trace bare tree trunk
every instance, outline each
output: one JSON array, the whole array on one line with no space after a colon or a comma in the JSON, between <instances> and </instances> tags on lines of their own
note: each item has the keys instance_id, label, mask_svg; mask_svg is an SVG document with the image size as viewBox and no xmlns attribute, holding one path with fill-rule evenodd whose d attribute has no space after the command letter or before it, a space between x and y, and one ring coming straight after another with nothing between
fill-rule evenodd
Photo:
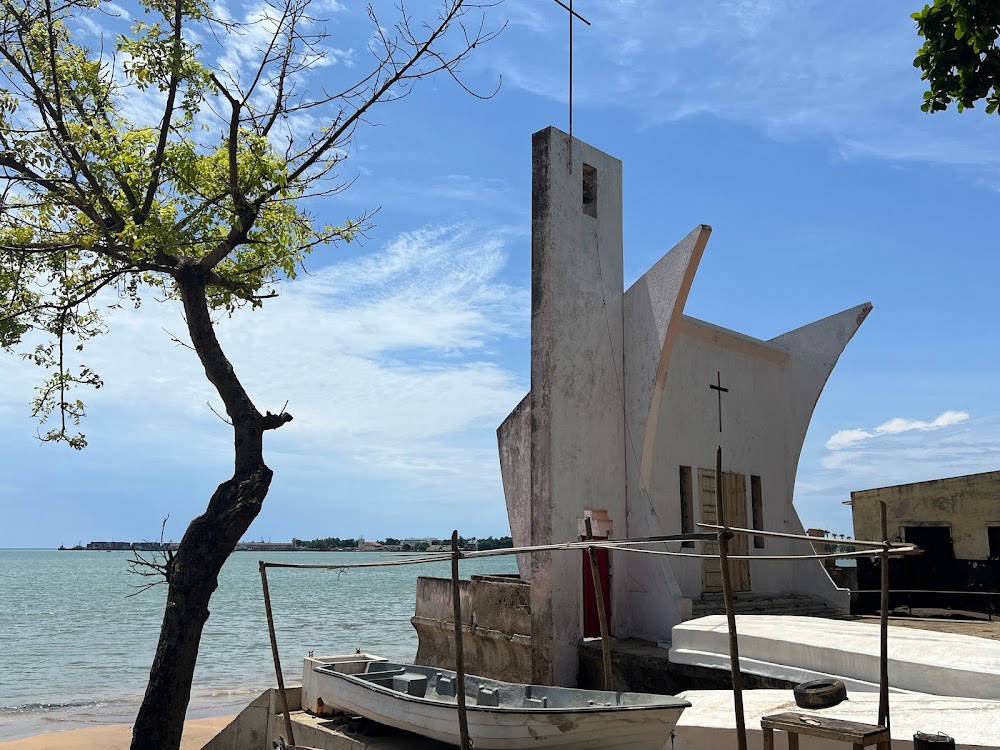
<instances>
[{"instance_id":1,"label":"bare tree trunk","mask_svg":"<svg viewBox=\"0 0 1000 750\"><path fill-rule=\"evenodd\" d=\"M292 419L287 413L260 415L248 397L218 343L208 309L203 271L190 264L178 270L177 278L193 346L202 361L208 377L219 392L233 423L235 459L234 478L220 484L212 497L205 513L192 521L166 570L169 588L162 626L145 696L134 726L131 750L178 750L180 743L203 627L209 616L209 602L218 584L218 575L225 562L260 511L273 474L263 461L262 434Z\"/></svg>"}]
</instances>

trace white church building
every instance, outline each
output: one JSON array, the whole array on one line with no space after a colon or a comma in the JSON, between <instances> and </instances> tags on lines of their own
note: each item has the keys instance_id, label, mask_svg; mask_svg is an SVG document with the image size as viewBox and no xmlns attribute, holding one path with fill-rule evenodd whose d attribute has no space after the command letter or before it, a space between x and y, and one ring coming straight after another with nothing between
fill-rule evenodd
<instances>
[{"instance_id":1,"label":"white church building","mask_svg":"<svg viewBox=\"0 0 1000 750\"><path fill-rule=\"evenodd\" d=\"M700 224L626 291L623 284L622 162L552 127L533 135L532 221L531 389L498 429L503 484L514 543L520 546L579 541L585 516L592 517L595 537L629 538L703 531L697 523L715 523L715 455L722 445L727 521L731 526L804 534L803 526L793 506L793 489L800 452L815 406L839 356L872 308L864 303L765 341L684 315L685 303L712 229ZM722 588L718 558L610 553L604 572L613 637L669 641L672 626L691 617L693 604ZM518 557L521 577L530 581L532 679L538 684L576 684L578 648L585 631L586 584L579 554L556 552ZM748 594L804 593L837 609L847 609L847 592L835 586L819 561L752 560L731 562L735 588ZM737 535L732 553L756 556L810 553L810 544L800 541ZM709 542L674 542L665 549L696 554L716 551Z\"/></svg>"}]
</instances>

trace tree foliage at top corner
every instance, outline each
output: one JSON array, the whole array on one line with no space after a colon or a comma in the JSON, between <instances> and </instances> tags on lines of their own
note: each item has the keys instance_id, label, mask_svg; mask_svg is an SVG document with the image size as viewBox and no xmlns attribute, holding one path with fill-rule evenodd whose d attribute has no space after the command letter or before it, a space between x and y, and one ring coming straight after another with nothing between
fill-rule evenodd
<instances>
[{"instance_id":1,"label":"tree foliage at top corner","mask_svg":"<svg viewBox=\"0 0 1000 750\"><path fill-rule=\"evenodd\" d=\"M131 0L125 9L109 0L0 0L0 349L18 352L48 373L34 402L34 414L44 423L52 417L57 426L41 438L84 447L84 435L71 433L85 413L83 403L68 394L77 386L101 387L100 378L79 359L86 341L104 332L105 312L125 304L139 305L142 296L182 299L192 342L214 385L228 385L227 413L238 408L257 419L215 338L209 313L230 313L276 295L275 283L292 277L312 250L348 241L367 227L368 215L333 226L317 220L308 200L333 197L352 184L339 170L353 146L355 131L376 105L406 96L417 80L440 73L458 80L459 66L476 47L499 34L465 22L465 0L443 0L424 19L401 11L395 24L381 22L368 7L375 39L369 43L370 67L359 73L346 66L325 67L327 31L310 10L311 0L272 0L242 23L228 17L225 7L202 0ZM78 38L97 23L120 30L104 33L89 47Z\"/></svg>"},{"instance_id":2,"label":"tree foliage at top corner","mask_svg":"<svg viewBox=\"0 0 1000 750\"><path fill-rule=\"evenodd\" d=\"M921 108L927 114L945 110L954 102L960 112L973 107L978 100L985 100L987 114L994 114L1000 106L1000 92L997 85L1000 78L1000 48L996 45L1000 34L1000 3L995 0L937 0L912 15L919 34L925 41L914 59L914 66L922 70L922 78L930 85Z\"/></svg>"}]
</instances>

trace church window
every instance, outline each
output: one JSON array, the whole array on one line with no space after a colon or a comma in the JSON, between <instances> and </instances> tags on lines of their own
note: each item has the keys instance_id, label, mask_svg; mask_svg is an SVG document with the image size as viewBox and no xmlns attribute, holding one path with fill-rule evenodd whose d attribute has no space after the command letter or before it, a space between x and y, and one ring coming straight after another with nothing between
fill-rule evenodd
<instances>
[{"instance_id":1,"label":"church window","mask_svg":"<svg viewBox=\"0 0 1000 750\"><path fill-rule=\"evenodd\" d=\"M694 533L693 511L692 470L690 466L679 466L680 491L681 529L681 533ZM694 547L694 541L683 541L681 547Z\"/></svg>"},{"instance_id":2,"label":"church window","mask_svg":"<svg viewBox=\"0 0 1000 750\"><path fill-rule=\"evenodd\" d=\"M583 168L583 173L582 208L584 213L594 218L597 218L597 169L584 163Z\"/></svg>"},{"instance_id":3,"label":"church window","mask_svg":"<svg viewBox=\"0 0 1000 750\"><path fill-rule=\"evenodd\" d=\"M761 480L760 476L755 475L751 475L752 524L755 530L764 530L763 519L762 499ZM754 548L764 548L764 537L759 535L754 535Z\"/></svg>"}]
</instances>

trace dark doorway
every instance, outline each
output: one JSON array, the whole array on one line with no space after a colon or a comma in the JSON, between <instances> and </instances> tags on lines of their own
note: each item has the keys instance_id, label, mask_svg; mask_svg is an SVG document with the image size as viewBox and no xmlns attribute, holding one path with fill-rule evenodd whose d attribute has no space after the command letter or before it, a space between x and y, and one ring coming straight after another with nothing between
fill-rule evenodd
<instances>
[{"instance_id":1,"label":"dark doorway","mask_svg":"<svg viewBox=\"0 0 1000 750\"><path fill-rule=\"evenodd\" d=\"M903 529L905 541L919 546L925 553L920 558L925 561L933 560L941 562L954 560L950 526L908 526Z\"/></svg>"},{"instance_id":2,"label":"dark doorway","mask_svg":"<svg viewBox=\"0 0 1000 750\"><path fill-rule=\"evenodd\" d=\"M940 591L954 590L960 583L954 579L954 564L955 560L950 527L944 526L908 526L903 529L905 541L918 545L923 551L923 555L901 558L904 580L899 582L898 588L906 589ZM913 606L932 607L940 607L944 602L942 597L931 594L914 594L910 601Z\"/></svg>"}]
</instances>

